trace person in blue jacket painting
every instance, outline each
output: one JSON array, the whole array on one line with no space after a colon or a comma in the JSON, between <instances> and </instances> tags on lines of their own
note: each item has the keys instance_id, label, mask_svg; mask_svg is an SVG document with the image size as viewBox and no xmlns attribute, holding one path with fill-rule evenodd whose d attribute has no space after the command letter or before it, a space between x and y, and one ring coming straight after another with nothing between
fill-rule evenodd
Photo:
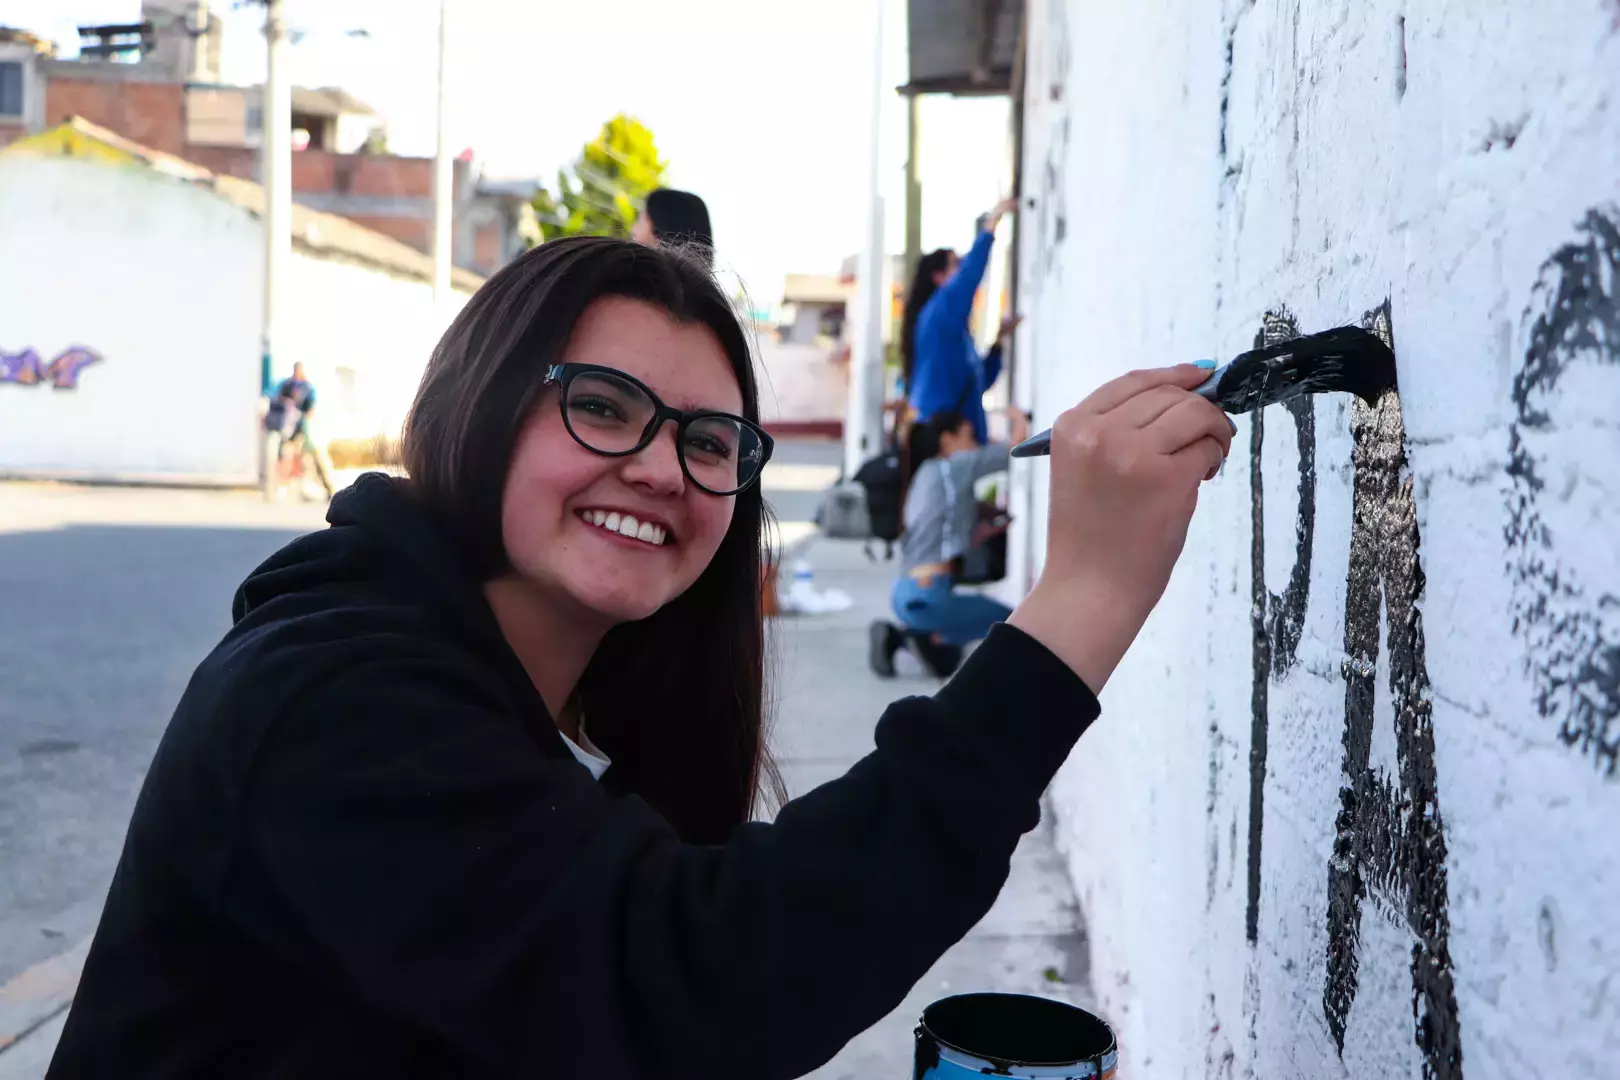
<instances>
[{"instance_id":1,"label":"person in blue jacket painting","mask_svg":"<svg viewBox=\"0 0 1620 1080\"><path fill-rule=\"evenodd\" d=\"M985 274L996 229L1003 215L1016 207L1016 200L1005 200L979 219L978 233L966 256L959 258L952 249L939 249L920 259L904 308L901 345L904 384L915 422L920 423L942 412L956 412L969 421L981 446L989 441L981 395L998 379L1002 365L1001 345L1019 322L1015 316L1004 320L997 341L986 356L980 356L969 328L974 299Z\"/></svg>"}]
</instances>

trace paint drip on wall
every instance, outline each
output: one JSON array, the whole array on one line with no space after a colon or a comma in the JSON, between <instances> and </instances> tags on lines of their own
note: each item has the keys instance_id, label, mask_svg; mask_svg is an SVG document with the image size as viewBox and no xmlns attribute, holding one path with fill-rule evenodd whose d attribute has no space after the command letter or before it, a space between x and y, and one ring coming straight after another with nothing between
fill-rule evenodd
<instances>
[{"instance_id":1,"label":"paint drip on wall","mask_svg":"<svg viewBox=\"0 0 1620 1080\"><path fill-rule=\"evenodd\" d=\"M1620 772L1620 587L1616 575L1616 536L1592 536L1591 522L1602 513L1612 517L1612 495L1605 497L1596 469L1612 478L1620 447L1614 426L1620 402L1620 205L1591 209L1577 229L1577 238L1554 252L1543 265L1524 318L1529 330L1523 368L1514 380L1512 398L1518 412L1510 430L1506 538L1515 632L1526 644L1525 663L1540 714L1555 725L1561 741L1589 759L1611 780Z\"/></svg>"}]
</instances>

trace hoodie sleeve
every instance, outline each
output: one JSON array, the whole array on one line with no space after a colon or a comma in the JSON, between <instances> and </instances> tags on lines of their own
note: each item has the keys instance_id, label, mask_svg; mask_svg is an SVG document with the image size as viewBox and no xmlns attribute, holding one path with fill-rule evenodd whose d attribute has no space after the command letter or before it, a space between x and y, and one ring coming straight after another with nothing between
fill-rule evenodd
<instances>
[{"instance_id":1,"label":"hoodie sleeve","mask_svg":"<svg viewBox=\"0 0 1620 1080\"><path fill-rule=\"evenodd\" d=\"M804 1075L894 1008L931 965L987 912L1005 880L1016 842L1039 821L1039 796L1099 707L1085 685L1044 647L1014 628L999 625L938 695L892 704L876 728L874 750L844 775L787 804L773 822L744 825L723 846L686 846L642 800L606 793L578 763L538 754L533 736L501 710L474 676L443 657L401 654L345 672L261 744L244 805L242 832L223 900L231 917L295 965L324 972L367 1003L498 1076L592 1075L608 1046L632 1054L646 1076L787 1078Z\"/></svg>"}]
</instances>

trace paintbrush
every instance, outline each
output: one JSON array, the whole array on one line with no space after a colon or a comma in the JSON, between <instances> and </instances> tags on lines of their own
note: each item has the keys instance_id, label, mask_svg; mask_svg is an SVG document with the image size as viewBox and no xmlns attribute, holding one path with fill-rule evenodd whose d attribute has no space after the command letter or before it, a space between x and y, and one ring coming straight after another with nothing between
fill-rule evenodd
<instances>
[{"instance_id":1,"label":"paintbrush","mask_svg":"<svg viewBox=\"0 0 1620 1080\"><path fill-rule=\"evenodd\" d=\"M1372 404L1382 392L1394 386L1396 373L1393 353L1377 335L1361 327L1344 326L1247 351L1214 372L1193 391L1231 414L1241 414L1306 394L1349 392ZM1011 448L1011 457L1032 457L1050 454L1050 429Z\"/></svg>"}]
</instances>

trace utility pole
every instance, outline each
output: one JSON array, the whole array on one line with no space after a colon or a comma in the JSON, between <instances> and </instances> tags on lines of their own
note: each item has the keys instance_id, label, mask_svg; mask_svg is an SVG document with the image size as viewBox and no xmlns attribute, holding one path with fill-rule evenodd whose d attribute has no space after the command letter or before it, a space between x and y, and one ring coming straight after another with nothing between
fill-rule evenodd
<instances>
[{"instance_id":1,"label":"utility pole","mask_svg":"<svg viewBox=\"0 0 1620 1080\"><path fill-rule=\"evenodd\" d=\"M446 317L450 289L453 245L454 164L449 147L446 112L446 84L448 49L448 0L439 0L439 39L437 85L437 144L434 173L433 272L433 298L437 316L442 320Z\"/></svg>"},{"instance_id":2,"label":"utility pole","mask_svg":"<svg viewBox=\"0 0 1620 1080\"><path fill-rule=\"evenodd\" d=\"M265 0L266 13L267 75L261 102L261 178L264 190L264 294L261 341L260 394L267 397L271 391L276 361L280 291L291 248L292 188L291 181L291 87L287 77L287 34L282 0ZM261 480L266 480L272 464L269 460L267 442L259 437Z\"/></svg>"},{"instance_id":3,"label":"utility pole","mask_svg":"<svg viewBox=\"0 0 1620 1080\"><path fill-rule=\"evenodd\" d=\"M905 241L904 280L908 288L914 276L921 256L921 194L919 152L919 95L911 92L907 97L907 152L905 187Z\"/></svg>"},{"instance_id":4,"label":"utility pole","mask_svg":"<svg viewBox=\"0 0 1620 1080\"><path fill-rule=\"evenodd\" d=\"M888 93L884 77L884 11L888 0L872 0L873 19L871 87L865 238L857 269L857 289L849 371L848 402L845 423L845 478L853 477L863 461L877 452L883 436L882 423L884 349L882 337L886 298L887 266L881 175L883 125L881 112Z\"/></svg>"}]
</instances>

